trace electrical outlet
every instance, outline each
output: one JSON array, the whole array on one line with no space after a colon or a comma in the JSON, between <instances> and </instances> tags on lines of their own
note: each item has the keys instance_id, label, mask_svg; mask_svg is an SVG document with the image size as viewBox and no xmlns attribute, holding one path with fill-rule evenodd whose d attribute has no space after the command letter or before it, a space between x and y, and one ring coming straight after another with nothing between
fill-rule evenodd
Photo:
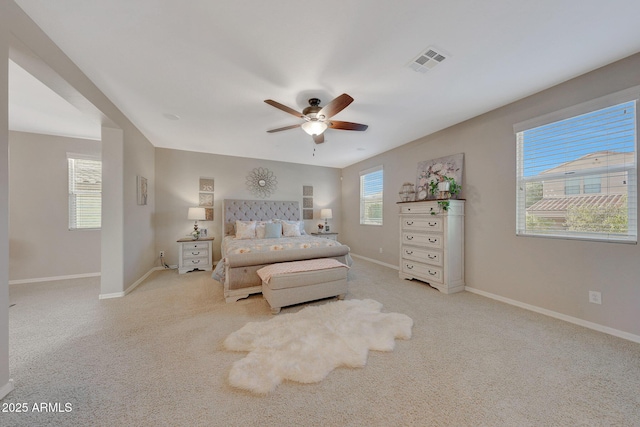
<instances>
[{"instance_id":1,"label":"electrical outlet","mask_svg":"<svg viewBox=\"0 0 640 427\"><path fill-rule=\"evenodd\" d=\"M589 302L592 303L596 304L600 304L602 303L601 298L601 292L593 291L589 291Z\"/></svg>"},{"instance_id":2,"label":"electrical outlet","mask_svg":"<svg viewBox=\"0 0 640 427\"><path fill-rule=\"evenodd\" d=\"M162 259L165 255L165 251L160 251L159 254L161 255L159 255Z\"/></svg>"}]
</instances>

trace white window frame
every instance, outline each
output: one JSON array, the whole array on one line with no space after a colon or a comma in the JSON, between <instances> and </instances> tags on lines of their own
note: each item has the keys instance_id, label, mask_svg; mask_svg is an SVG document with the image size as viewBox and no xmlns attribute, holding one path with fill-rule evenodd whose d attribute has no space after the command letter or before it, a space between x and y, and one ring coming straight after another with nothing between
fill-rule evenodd
<instances>
[{"instance_id":1,"label":"white window frame","mask_svg":"<svg viewBox=\"0 0 640 427\"><path fill-rule=\"evenodd\" d=\"M637 244L637 195L638 133L640 129L640 85L628 89L532 119L514 125L517 147L516 162L516 236L555 238ZM610 167L599 170L595 168L572 174L572 178L579 178L584 182L584 177L599 173L603 176L608 173L627 171L627 197L628 231L627 235L580 232L550 232L538 233L526 230L526 195L523 189L529 182L542 182L539 176L524 178L523 174L524 162L522 132L542 126L621 104L635 100L635 119L636 135L634 143L634 164L626 167ZM549 174L544 176L548 180L563 178L562 174Z\"/></svg>"},{"instance_id":2,"label":"white window frame","mask_svg":"<svg viewBox=\"0 0 640 427\"><path fill-rule=\"evenodd\" d=\"M102 164L101 157L86 154L72 153L67 153L68 181L68 213L69 221L68 226L70 231L87 230L101 230L101 205L97 212L99 216L98 221L99 223L96 227L96 221L91 219L79 220L79 215L77 203L77 195L82 194L98 194L102 199L102 184L99 192L93 190L85 191L78 189L75 183L75 170L72 166L72 161L78 161L87 160L100 162L100 168L102 172Z\"/></svg>"},{"instance_id":3,"label":"white window frame","mask_svg":"<svg viewBox=\"0 0 640 427\"><path fill-rule=\"evenodd\" d=\"M360 225L366 225L381 226L383 225L384 197L384 170L382 165L360 171ZM374 173L382 172L379 196L370 196L365 199L365 192L364 183L365 177ZM375 203L380 203L380 219L373 219L369 217L367 207Z\"/></svg>"}]
</instances>

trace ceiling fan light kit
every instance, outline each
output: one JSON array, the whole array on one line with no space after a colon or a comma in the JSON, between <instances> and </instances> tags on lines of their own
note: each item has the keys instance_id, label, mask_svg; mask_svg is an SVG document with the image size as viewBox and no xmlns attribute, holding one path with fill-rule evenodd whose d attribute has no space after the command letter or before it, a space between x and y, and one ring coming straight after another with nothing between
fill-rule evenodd
<instances>
[{"instance_id":1,"label":"ceiling fan light kit","mask_svg":"<svg viewBox=\"0 0 640 427\"><path fill-rule=\"evenodd\" d=\"M319 135L323 133L327 129L328 125L326 123L316 120L312 119L312 120L306 122L301 125L302 129L309 135Z\"/></svg>"},{"instance_id":2,"label":"ceiling fan light kit","mask_svg":"<svg viewBox=\"0 0 640 427\"><path fill-rule=\"evenodd\" d=\"M272 106L297 117L305 120L305 122L300 124L287 126L279 128L266 131L272 133L300 127L308 134L311 135L315 143L319 144L324 142L324 138L323 134L328 128L342 130L363 131L367 129L367 125L356 123L331 120L329 119L337 114L353 102L353 98L345 93L333 100L324 107L320 107L320 99L316 98L309 99L309 106L304 109L302 113L270 99L263 101Z\"/></svg>"}]
</instances>

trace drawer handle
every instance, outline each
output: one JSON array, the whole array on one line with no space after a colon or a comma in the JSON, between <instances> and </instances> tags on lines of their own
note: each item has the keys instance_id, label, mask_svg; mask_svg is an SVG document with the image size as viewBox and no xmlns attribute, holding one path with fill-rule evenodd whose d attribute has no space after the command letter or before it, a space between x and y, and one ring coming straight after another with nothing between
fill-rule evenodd
<instances>
[{"instance_id":1,"label":"drawer handle","mask_svg":"<svg viewBox=\"0 0 640 427\"><path fill-rule=\"evenodd\" d=\"M200 260L192 260L192 264L196 264L200 263Z\"/></svg>"},{"instance_id":2,"label":"drawer handle","mask_svg":"<svg viewBox=\"0 0 640 427\"><path fill-rule=\"evenodd\" d=\"M406 265L407 269L411 269L410 270L414 268L414 266L412 265Z\"/></svg>"},{"instance_id":3,"label":"drawer handle","mask_svg":"<svg viewBox=\"0 0 640 427\"><path fill-rule=\"evenodd\" d=\"M438 223L436 222L433 223L429 222L428 225L432 227L435 226L437 226Z\"/></svg>"},{"instance_id":4,"label":"drawer handle","mask_svg":"<svg viewBox=\"0 0 640 427\"><path fill-rule=\"evenodd\" d=\"M199 255L200 254L199 250L198 252L193 252L190 254L195 255Z\"/></svg>"},{"instance_id":5,"label":"drawer handle","mask_svg":"<svg viewBox=\"0 0 640 427\"><path fill-rule=\"evenodd\" d=\"M435 276L436 274L437 276L437 272L433 272L430 270L428 270L429 275Z\"/></svg>"},{"instance_id":6,"label":"drawer handle","mask_svg":"<svg viewBox=\"0 0 640 427\"><path fill-rule=\"evenodd\" d=\"M411 208L409 208L406 210L410 212L411 210Z\"/></svg>"},{"instance_id":7,"label":"drawer handle","mask_svg":"<svg viewBox=\"0 0 640 427\"><path fill-rule=\"evenodd\" d=\"M435 243L439 240L437 238L431 239L433 238L428 238L428 241L431 243Z\"/></svg>"},{"instance_id":8,"label":"drawer handle","mask_svg":"<svg viewBox=\"0 0 640 427\"><path fill-rule=\"evenodd\" d=\"M437 259L437 256L434 256L429 254L428 257L430 259Z\"/></svg>"},{"instance_id":9,"label":"drawer handle","mask_svg":"<svg viewBox=\"0 0 640 427\"><path fill-rule=\"evenodd\" d=\"M408 255L412 255L413 253L413 251L407 250L405 250L405 253Z\"/></svg>"},{"instance_id":10,"label":"drawer handle","mask_svg":"<svg viewBox=\"0 0 640 427\"><path fill-rule=\"evenodd\" d=\"M413 225L415 223L412 221L406 221L406 225L409 226Z\"/></svg>"},{"instance_id":11,"label":"drawer handle","mask_svg":"<svg viewBox=\"0 0 640 427\"><path fill-rule=\"evenodd\" d=\"M407 240L413 240L414 237L412 236L406 236Z\"/></svg>"}]
</instances>

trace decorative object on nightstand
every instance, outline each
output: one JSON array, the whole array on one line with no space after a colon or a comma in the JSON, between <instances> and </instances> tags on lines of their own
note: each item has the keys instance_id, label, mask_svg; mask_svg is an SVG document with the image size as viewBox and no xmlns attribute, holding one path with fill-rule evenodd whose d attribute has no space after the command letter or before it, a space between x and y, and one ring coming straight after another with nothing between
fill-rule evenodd
<instances>
[{"instance_id":1,"label":"decorative object on nightstand","mask_svg":"<svg viewBox=\"0 0 640 427\"><path fill-rule=\"evenodd\" d=\"M325 220L324 227L324 232L326 233L330 232L330 228L327 222L328 219L332 219L332 209L327 208L325 209L321 209L320 216L320 218Z\"/></svg>"},{"instance_id":2,"label":"decorative object on nightstand","mask_svg":"<svg viewBox=\"0 0 640 427\"><path fill-rule=\"evenodd\" d=\"M201 237L197 242L189 238L185 238L177 240L179 244L179 257L178 270L179 274L182 274L193 271L211 271L213 267L212 256L212 245L213 237Z\"/></svg>"},{"instance_id":3,"label":"decorative object on nightstand","mask_svg":"<svg viewBox=\"0 0 640 427\"><path fill-rule=\"evenodd\" d=\"M198 228L198 220L206 220L206 215L205 208L201 207L190 207L188 210L188 220L195 220L194 227L194 231L191 233L193 240L199 239L200 235Z\"/></svg>"}]
</instances>

